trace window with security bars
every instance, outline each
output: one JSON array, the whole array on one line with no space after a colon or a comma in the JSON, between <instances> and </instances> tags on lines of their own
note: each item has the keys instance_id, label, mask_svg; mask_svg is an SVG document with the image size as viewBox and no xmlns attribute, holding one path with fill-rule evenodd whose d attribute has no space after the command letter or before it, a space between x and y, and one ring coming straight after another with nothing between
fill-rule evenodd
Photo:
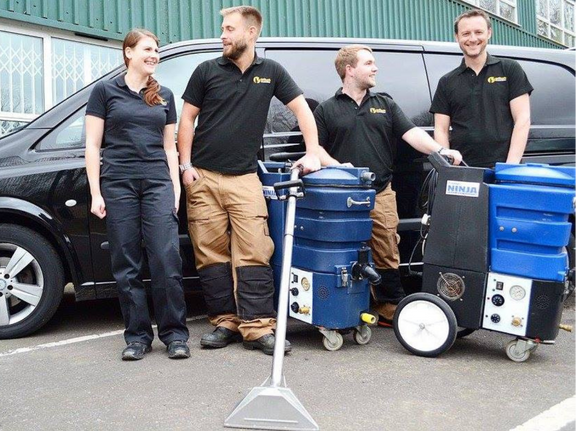
<instances>
[{"instance_id":1,"label":"window with security bars","mask_svg":"<svg viewBox=\"0 0 576 431\"><path fill-rule=\"evenodd\" d=\"M3 28L0 32L0 136L8 133L32 120L56 104L120 64L122 60L121 49L113 46L104 46L56 37L45 33L36 33L32 31L25 34L17 29L6 31Z\"/></svg>"},{"instance_id":2,"label":"window with security bars","mask_svg":"<svg viewBox=\"0 0 576 431\"><path fill-rule=\"evenodd\" d=\"M517 0L462 0L467 3L471 4L487 11L493 14L501 17L509 21L516 23L518 22L517 4Z\"/></svg>"},{"instance_id":3,"label":"window with security bars","mask_svg":"<svg viewBox=\"0 0 576 431\"><path fill-rule=\"evenodd\" d=\"M573 47L576 45L574 16L575 14L575 0L536 0L537 19L538 29L538 35L551 39L568 47Z\"/></svg>"}]
</instances>

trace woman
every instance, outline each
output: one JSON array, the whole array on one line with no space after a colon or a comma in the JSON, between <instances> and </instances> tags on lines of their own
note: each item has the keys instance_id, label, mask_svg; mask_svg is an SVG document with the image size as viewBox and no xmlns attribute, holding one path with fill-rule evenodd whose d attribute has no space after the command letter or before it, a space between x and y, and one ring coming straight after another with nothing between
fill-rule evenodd
<instances>
[{"instance_id":1,"label":"woman","mask_svg":"<svg viewBox=\"0 0 576 431\"><path fill-rule=\"evenodd\" d=\"M142 276L144 261L142 246L144 240L151 276L151 290L160 340L166 345L169 358L188 358L190 354L187 344L186 308L182 285L182 263L179 251L177 212L180 194L177 155L174 134L177 117L173 94L168 88L160 87L152 76L159 61L157 36L144 29L134 29L127 34L123 44L123 57L128 71L117 78L96 83L86 108L86 165L92 199L91 212L106 221L113 275L117 283L119 298L126 329L124 333L127 346L122 353L122 360L140 360L151 350L153 333ZM103 141L104 148L100 167L100 149Z\"/></svg>"}]
</instances>

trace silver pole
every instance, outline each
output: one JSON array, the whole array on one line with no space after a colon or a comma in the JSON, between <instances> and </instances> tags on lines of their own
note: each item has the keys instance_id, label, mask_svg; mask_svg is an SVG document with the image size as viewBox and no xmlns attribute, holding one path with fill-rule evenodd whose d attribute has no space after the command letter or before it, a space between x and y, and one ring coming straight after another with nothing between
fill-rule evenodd
<instances>
[{"instance_id":1,"label":"silver pole","mask_svg":"<svg viewBox=\"0 0 576 431\"><path fill-rule=\"evenodd\" d=\"M277 325L275 336L275 344L274 348L271 378L271 386L276 387L281 386L283 374L283 366L287 324L288 306L288 296L292 259L296 205L296 197L297 187L289 188L289 195L287 203L285 228L283 240L283 254L280 286L278 306ZM290 180L297 180L300 173L299 169L293 169L291 172Z\"/></svg>"}]
</instances>

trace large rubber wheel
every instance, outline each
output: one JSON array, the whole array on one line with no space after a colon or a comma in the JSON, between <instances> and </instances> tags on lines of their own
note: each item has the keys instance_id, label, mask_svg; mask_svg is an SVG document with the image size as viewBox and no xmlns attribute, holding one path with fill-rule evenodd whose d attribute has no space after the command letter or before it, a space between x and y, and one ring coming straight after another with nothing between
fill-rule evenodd
<instances>
[{"instance_id":1,"label":"large rubber wheel","mask_svg":"<svg viewBox=\"0 0 576 431\"><path fill-rule=\"evenodd\" d=\"M59 257L52 246L40 235L30 229L16 225L2 224L0 228L0 339L15 338L26 336L37 330L47 323L57 310L62 298L64 286L64 278L63 269Z\"/></svg>"},{"instance_id":2,"label":"large rubber wheel","mask_svg":"<svg viewBox=\"0 0 576 431\"><path fill-rule=\"evenodd\" d=\"M436 357L449 349L456 340L457 330L457 321L453 311L442 299L427 293L416 293L406 297L399 304L394 317L394 331L399 342L409 351L417 356L430 357Z\"/></svg>"}]
</instances>

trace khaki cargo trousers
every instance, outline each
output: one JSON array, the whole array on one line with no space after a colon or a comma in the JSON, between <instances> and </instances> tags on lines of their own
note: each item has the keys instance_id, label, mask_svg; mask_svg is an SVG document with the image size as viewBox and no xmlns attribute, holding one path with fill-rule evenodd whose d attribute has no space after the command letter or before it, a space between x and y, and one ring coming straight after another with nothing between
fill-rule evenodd
<instances>
[{"instance_id":1,"label":"khaki cargo trousers","mask_svg":"<svg viewBox=\"0 0 576 431\"><path fill-rule=\"evenodd\" d=\"M274 291L272 271L269 262L275 247L269 235L267 221L268 215L261 183L256 173L240 175L227 175L195 167L199 175L199 179L186 186L188 226L194 249L196 264L207 305L209 320L214 325L240 332L245 340L252 341L273 331L276 321L273 301Z\"/></svg>"},{"instance_id":2,"label":"khaki cargo trousers","mask_svg":"<svg viewBox=\"0 0 576 431\"><path fill-rule=\"evenodd\" d=\"M397 211L396 194L389 183L386 188L380 192L376 196L374 209L370 212L370 216L373 221L372 235L369 244L377 271L382 277L381 284L372 286L372 295L375 303L374 307L379 314L388 320L392 319L396 304L405 296L400 280L399 266L400 258L398 246L399 242L399 237L397 230L399 219ZM391 308L390 304L395 304Z\"/></svg>"}]
</instances>

